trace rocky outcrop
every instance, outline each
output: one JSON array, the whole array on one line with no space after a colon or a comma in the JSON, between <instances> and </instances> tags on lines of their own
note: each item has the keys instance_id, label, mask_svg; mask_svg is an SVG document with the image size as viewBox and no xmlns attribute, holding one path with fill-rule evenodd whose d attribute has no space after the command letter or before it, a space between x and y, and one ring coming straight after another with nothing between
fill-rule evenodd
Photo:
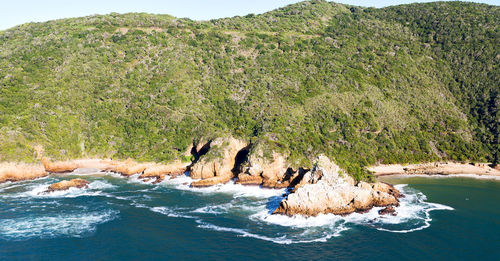
<instances>
[{"instance_id":1,"label":"rocky outcrop","mask_svg":"<svg viewBox=\"0 0 500 261\"><path fill-rule=\"evenodd\" d=\"M8 181L14 182L18 181L29 180L43 177L48 175L44 167L40 164L11 163L0 163L0 183Z\"/></svg>"},{"instance_id":2,"label":"rocky outcrop","mask_svg":"<svg viewBox=\"0 0 500 261\"><path fill-rule=\"evenodd\" d=\"M144 170L143 174L140 175L139 178L145 180L145 181L155 179L154 183L158 183L164 180L166 176L175 176L180 175L186 172L188 168L191 163L187 162L176 161L168 164L157 164L149 166Z\"/></svg>"},{"instance_id":3,"label":"rocky outcrop","mask_svg":"<svg viewBox=\"0 0 500 261\"><path fill-rule=\"evenodd\" d=\"M46 171L52 173L59 173L70 172L78 168L78 164L73 161L61 161L53 162L48 159L49 158L43 157L42 157L41 161Z\"/></svg>"},{"instance_id":4,"label":"rocky outcrop","mask_svg":"<svg viewBox=\"0 0 500 261\"><path fill-rule=\"evenodd\" d=\"M204 187L227 182L234 177L233 170L235 168L235 164L237 160L237 155L248 146L248 143L231 137L226 138L218 138L210 142L210 150L198 160L191 168L190 176L194 179L202 179L199 181L195 181L190 185L194 187Z\"/></svg>"},{"instance_id":5,"label":"rocky outcrop","mask_svg":"<svg viewBox=\"0 0 500 261\"><path fill-rule=\"evenodd\" d=\"M273 214L281 214L290 215L300 214L308 216L312 216L329 213L338 214L347 214L358 211L365 211L370 209L375 206L396 206L400 203L397 198L399 191L393 187L389 188L386 183L377 183L373 184L362 182L355 185L353 179L325 156L319 156L312 171L305 173L303 179L298 183L299 187L282 201Z\"/></svg>"},{"instance_id":6,"label":"rocky outcrop","mask_svg":"<svg viewBox=\"0 0 500 261\"><path fill-rule=\"evenodd\" d=\"M302 178L306 170L300 168L296 170L288 167L286 159L282 154L274 152L272 154L272 159L268 160L263 154L262 150L255 151L249 156L246 168L243 169L241 173L238 174L238 179L235 183L246 185L261 185L266 188L283 188L295 186Z\"/></svg>"},{"instance_id":7,"label":"rocky outcrop","mask_svg":"<svg viewBox=\"0 0 500 261\"><path fill-rule=\"evenodd\" d=\"M47 190L46 192L50 192L57 191L66 190L70 188L87 188L89 183L89 182L83 179L77 179L79 178L76 179L66 180L55 183L50 185Z\"/></svg>"},{"instance_id":8,"label":"rocky outcrop","mask_svg":"<svg viewBox=\"0 0 500 261\"><path fill-rule=\"evenodd\" d=\"M127 177L135 174L142 173L148 167L154 165L151 163L138 163L131 159L127 159L127 160L123 162L119 162L108 167L106 170L109 171L115 172Z\"/></svg>"},{"instance_id":9,"label":"rocky outcrop","mask_svg":"<svg viewBox=\"0 0 500 261\"><path fill-rule=\"evenodd\" d=\"M465 174L472 174L490 176L500 176L500 169L496 169L489 164L485 163L468 163L446 162L435 162L433 163L409 164L408 165L394 164L390 164L386 165L382 164L369 167L368 170L372 171L376 176L399 175L442 175Z\"/></svg>"}]
</instances>

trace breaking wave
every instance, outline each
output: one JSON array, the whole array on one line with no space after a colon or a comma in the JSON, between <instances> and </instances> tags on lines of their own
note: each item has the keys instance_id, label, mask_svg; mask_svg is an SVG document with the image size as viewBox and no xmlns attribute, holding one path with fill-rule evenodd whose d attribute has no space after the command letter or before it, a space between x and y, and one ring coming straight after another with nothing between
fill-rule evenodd
<instances>
[{"instance_id":1,"label":"breaking wave","mask_svg":"<svg viewBox=\"0 0 500 261\"><path fill-rule=\"evenodd\" d=\"M32 238L50 238L62 236L73 237L81 237L90 234L96 230L96 225L107 222L116 218L118 213L117 211L106 211L104 212L76 213L72 214L62 214L50 216L26 217L0 220L0 238L15 240L20 240Z\"/></svg>"},{"instance_id":2,"label":"breaking wave","mask_svg":"<svg viewBox=\"0 0 500 261\"><path fill-rule=\"evenodd\" d=\"M204 188L192 188L188 185L193 181L188 175L167 179L156 185L138 186L132 183L144 183L136 175L126 180L118 174L103 173L112 177L107 179L100 176L90 182L88 188L70 188L69 190L46 193L48 186L59 180L53 178L41 179L34 182L6 183L0 185L0 198L4 198L8 206L0 209L0 217L10 217L0 221L0 239L21 240L35 237L46 238L65 236L79 237L87 235L95 231L98 224L104 223L116 218L120 212L115 206L130 207L147 210L171 218L182 218L193 220L199 228L225 233L232 233L240 237L249 237L281 244L324 242L332 238L338 237L352 229L359 226L386 232L405 233L424 229L430 226L432 221L431 212L437 210L453 210L453 208L439 204L427 202L424 194L405 185L395 185L406 196L400 199L400 206L396 207L397 216L386 215L382 216L377 213L382 208L374 208L366 213L354 213L344 216L329 214L321 214L315 217L274 215L271 214L278 206L287 191L283 189L278 190L261 188L257 186L244 186L231 182ZM97 200L99 205L88 206L87 200L84 196ZM90 171L83 171L77 175L87 175ZM80 203L73 206L75 200ZM14 219L11 214L2 213L15 213ZM68 214L59 214L64 211Z\"/></svg>"}]
</instances>

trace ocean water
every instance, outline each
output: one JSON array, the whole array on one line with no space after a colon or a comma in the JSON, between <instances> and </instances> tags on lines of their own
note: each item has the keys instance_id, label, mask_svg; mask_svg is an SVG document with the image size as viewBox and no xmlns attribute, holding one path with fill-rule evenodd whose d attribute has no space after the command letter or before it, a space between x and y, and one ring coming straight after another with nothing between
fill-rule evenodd
<instances>
[{"instance_id":1,"label":"ocean water","mask_svg":"<svg viewBox=\"0 0 500 261\"><path fill-rule=\"evenodd\" d=\"M441 260L445 258L461 260L500 260L500 180L481 180L461 177L445 178L384 178L406 193L395 216L379 216L377 207L365 214L355 213L347 216L323 215L311 218L274 215L270 214L278 205L286 191L247 187L231 183L203 189L189 188L190 178L186 175L154 185L141 182L135 177L126 179L115 174L82 172L58 175L32 181L0 184L0 260L231 260L303 260L360 259L369 260L392 259L415 260ZM63 192L43 193L51 183L77 177L84 178L91 182L88 189L72 189Z\"/></svg>"}]
</instances>

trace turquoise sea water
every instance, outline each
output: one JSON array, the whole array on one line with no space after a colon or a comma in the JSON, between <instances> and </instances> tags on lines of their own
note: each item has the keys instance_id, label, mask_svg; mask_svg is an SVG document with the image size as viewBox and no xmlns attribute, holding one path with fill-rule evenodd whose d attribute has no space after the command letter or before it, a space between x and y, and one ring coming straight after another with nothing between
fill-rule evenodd
<instances>
[{"instance_id":1,"label":"turquoise sea water","mask_svg":"<svg viewBox=\"0 0 500 261\"><path fill-rule=\"evenodd\" d=\"M375 259L432 260L500 260L500 181L465 178L385 178L407 194L397 209L398 216L379 216L376 208L368 213L344 216L324 215L312 218L278 216L269 214L280 203L284 190L272 190L229 184L203 189L188 188L190 180L187 175L155 185L142 183L135 178L125 179L116 174L77 174L57 175L33 181L0 184L0 260L254 260L258 259L267 260L285 259L290 260ZM71 189L65 192L43 193L52 182L76 177L85 178L91 182L89 189Z\"/></svg>"}]
</instances>

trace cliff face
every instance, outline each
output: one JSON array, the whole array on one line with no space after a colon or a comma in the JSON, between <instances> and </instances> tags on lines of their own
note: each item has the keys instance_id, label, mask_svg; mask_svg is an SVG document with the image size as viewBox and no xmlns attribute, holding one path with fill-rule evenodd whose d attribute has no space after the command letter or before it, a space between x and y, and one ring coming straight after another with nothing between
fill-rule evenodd
<instances>
[{"instance_id":1,"label":"cliff face","mask_svg":"<svg viewBox=\"0 0 500 261\"><path fill-rule=\"evenodd\" d=\"M329 213L338 214L348 214L357 211L365 211L375 206L397 206L399 202L397 198L400 194L395 188L390 185L382 183L378 183L370 184L365 182L361 182L355 185L354 180L340 169L337 165L332 162L325 156L319 156L312 171L306 173L296 189L283 200L273 214L280 214L291 215L300 214L310 216Z\"/></svg>"},{"instance_id":2,"label":"cliff face","mask_svg":"<svg viewBox=\"0 0 500 261\"><path fill-rule=\"evenodd\" d=\"M194 179L202 179L192 183L191 186L198 187L204 187L227 182L235 176L233 170L236 166L238 153L244 153L244 149L249 145L247 142L236 139L232 137L225 138L217 138L210 143L210 148L207 154L203 155L191 168L190 176Z\"/></svg>"}]
</instances>

